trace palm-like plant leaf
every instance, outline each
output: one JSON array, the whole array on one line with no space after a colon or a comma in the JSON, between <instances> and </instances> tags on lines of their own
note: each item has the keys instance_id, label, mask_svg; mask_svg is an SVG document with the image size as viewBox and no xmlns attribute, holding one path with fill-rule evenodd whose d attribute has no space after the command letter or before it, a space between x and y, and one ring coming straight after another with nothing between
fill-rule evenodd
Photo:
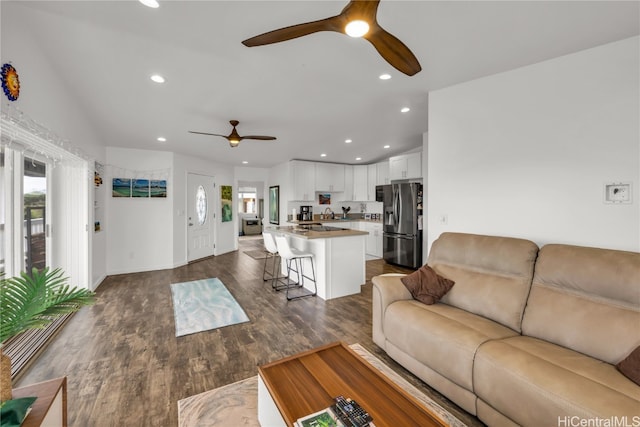
<instances>
[{"instance_id":1,"label":"palm-like plant leaf","mask_svg":"<svg viewBox=\"0 0 640 427\"><path fill-rule=\"evenodd\" d=\"M95 294L86 289L71 288L67 283L68 278L64 277L61 268L50 271L47 267L40 271L34 268L31 277L23 272L20 276L1 280L0 287L0 343L28 329L41 328L49 324L58 317L78 310L85 305L93 304Z\"/></svg>"}]
</instances>

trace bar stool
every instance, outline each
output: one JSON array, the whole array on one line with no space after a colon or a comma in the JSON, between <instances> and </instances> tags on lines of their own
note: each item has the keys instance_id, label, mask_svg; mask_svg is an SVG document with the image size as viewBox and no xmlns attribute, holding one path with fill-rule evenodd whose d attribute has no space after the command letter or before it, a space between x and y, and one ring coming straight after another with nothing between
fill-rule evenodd
<instances>
[{"instance_id":1,"label":"bar stool","mask_svg":"<svg viewBox=\"0 0 640 427\"><path fill-rule=\"evenodd\" d=\"M276 269L277 265L277 261L280 257L276 243L272 234L267 232L262 232L263 240L267 255L264 262L263 269L263 281L271 280L272 289L278 291L286 287L277 285L279 279L284 279L286 276L278 276L277 273L280 268ZM271 273L267 269L267 263L269 259L273 259Z\"/></svg>"},{"instance_id":2,"label":"bar stool","mask_svg":"<svg viewBox=\"0 0 640 427\"><path fill-rule=\"evenodd\" d=\"M304 252L291 248L285 236L276 236L275 238L279 256L286 261L287 267L287 278L286 294L287 300L297 299L317 295L317 288L315 272L312 253ZM289 288L299 287L304 289L304 280L305 278L314 282L314 293L310 292L291 297L289 295ZM309 258L310 260L313 277L306 276L303 270L304 258ZM295 286L292 286L291 281L291 273L293 270L297 275L297 281ZM295 263L295 270L291 265Z\"/></svg>"}]
</instances>

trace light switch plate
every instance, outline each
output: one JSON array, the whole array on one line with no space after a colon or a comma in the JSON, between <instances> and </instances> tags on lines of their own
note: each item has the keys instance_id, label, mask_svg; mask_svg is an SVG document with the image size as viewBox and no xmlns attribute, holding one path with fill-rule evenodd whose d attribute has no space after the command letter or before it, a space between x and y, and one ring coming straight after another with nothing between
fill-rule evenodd
<instances>
[{"instance_id":1,"label":"light switch plate","mask_svg":"<svg viewBox=\"0 0 640 427\"><path fill-rule=\"evenodd\" d=\"M631 183L617 182L619 183L605 183L604 188L604 202L609 204L618 203L631 203Z\"/></svg>"}]
</instances>

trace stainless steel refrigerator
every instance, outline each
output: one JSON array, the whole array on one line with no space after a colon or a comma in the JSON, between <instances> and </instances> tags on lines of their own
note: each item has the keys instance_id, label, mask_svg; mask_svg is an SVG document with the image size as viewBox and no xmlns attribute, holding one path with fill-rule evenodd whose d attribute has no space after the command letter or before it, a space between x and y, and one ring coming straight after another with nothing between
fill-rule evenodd
<instances>
[{"instance_id":1,"label":"stainless steel refrigerator","mask_svg":"<svg viewBox=\"0 0 640 427\"><path fill-rule=\"evenodd\" d=\"M422 264L422 226L423 202L422 185L418 183L400 183L380 186L376 188L376 199L383 202L383 258L387 262L412 268L419 268Z\"/></svg>"}]
</instances>

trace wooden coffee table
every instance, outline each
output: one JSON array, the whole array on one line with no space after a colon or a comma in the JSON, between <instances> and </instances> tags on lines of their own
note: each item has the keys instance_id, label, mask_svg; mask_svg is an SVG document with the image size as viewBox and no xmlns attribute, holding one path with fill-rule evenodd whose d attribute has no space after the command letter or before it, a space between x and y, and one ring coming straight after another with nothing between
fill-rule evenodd
<instances>
[{"instance_id":1,"label":"wooden coffee table","mask_svg":"<svg viewBox=\"0 0 640 427\"><path fill-rule=\"evenodd\" d=\"M329 407L333 402L333 398L340 395L354 400L371 415L376 427L420 426L425 427L446 425L425 408L414 398L373 367L342 342L337 342L258 367L258 418L262 427L291 426L299 418Z\"/></svg>"}]
</instances>

